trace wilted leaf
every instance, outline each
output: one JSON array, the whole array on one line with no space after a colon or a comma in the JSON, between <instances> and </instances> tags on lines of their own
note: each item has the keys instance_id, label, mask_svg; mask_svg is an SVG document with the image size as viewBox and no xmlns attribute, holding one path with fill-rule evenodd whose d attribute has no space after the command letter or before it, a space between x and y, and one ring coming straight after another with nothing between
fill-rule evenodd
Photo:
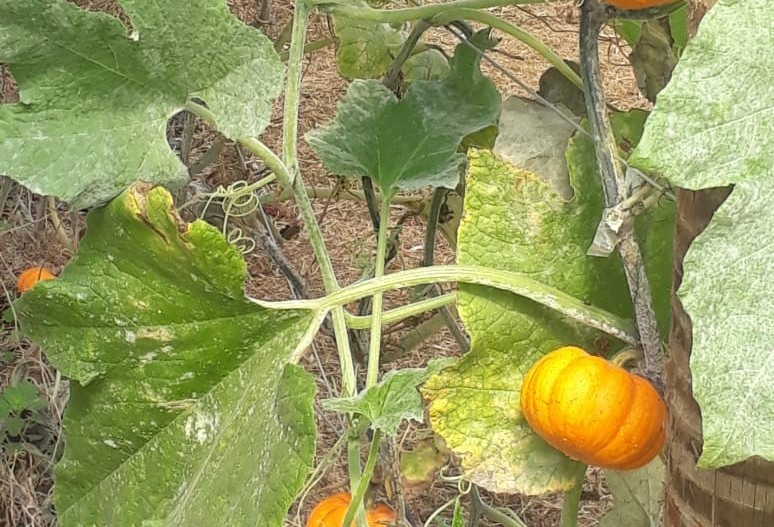
<instances>
[{"instance_id":1,"label":"wilted leaf","mask_svg":"<svg viewBox=\"0 0 774 527\"><path fill-rule=\"evenodd\" d=\"M183 2L159 2L155 0L123 0L119 1L132 25L131 35L116 17L85 11L65 0L0 0L0 62L7 63L20 88L20 103L0 106L0 174L5 173L35 192L58 197L82 208L105 202L137 180L180 185L187 179L187 170L170 149L166 137L167 120L194 97L203 100L216 117L218 130L230 138L259 135L269 122L274 98L280 94L283 67L270 41L261 32L238 21L228 11L223 0L190 0Z\"/></svg>"},{"instance_id":2,"label":"wilted leaf","mask_svg":"<svg viewBox=\"0 0 774 527\"><path fill-rule=\"evenodd\" d=\"M455 187L459 178L459 169L465 158L456 151L464 136L494 123L499 115L500 98L492 82L479 73L480 55L466 44L458 46L450 65L450 74L444 80L412 82L404 99L398 100L394 94L377 81L354 81L339 106L335 120L307 135L311 147L319 154L326 168L338 175L352 177L371 177L384 192L397 188L411 190L426 186Z\"/></svg>"},{"instance_id":3,"label":"wilted leaf","mask_svg":"<svg viewBox=\"0 0 774 527\"><path fill-rule=\"evenodd\" d=\"M315 438L312 404L315 382L300 368L290 363L317 330L319 315L305 310L274 310L257 305L244 296L245 261L215 228L199 221L187 226L179 222L171 207L171 197L164 189L138 186L88 215L87 232L75 257L57 280L42 282L15 302L23 331L43 348L53 365L71 379L70 398L63 420L65 452L56 469L55 503L62 526L137 526L156 521L171 526L193 525L276 526L281 521L312 464Z\"/></svg>"},{"instance_id":4,"label":"wilted leaf","mask_svg":"<svg viewBox=\"0 0 774 527\"><path fill-rule=\"evenodd\" d=\"M774 83L770 82L774 64L771 25L764 22L771 19L771 3L766 0L720 0L706 15L695 38L689 42L669 84L661 94L631 163L662 174L676 185L694 190L734 184L730 197L720 206L706 230L697 237L684 259L684 279L678 293L693 324L691 367L694 395L701 409L704 444L699 463L702 467L722 467L757 455L774 461L774 335L774 326L765 320L774 309L774 286L770 279L774 250L771 241L771 227L774 223L774 203L771 190L774 180Z\"/></svg>"},{"instance_id":5,"label":"wilted leaf","mask_svg":"<svg viewBox=\"0 0 774 527\"><path fill-rule=\"evenodd\" d=\"M666 85L671 77L672 72L677 62L677 57L673 49L673 43L668 20L659 19L657 20L649 20L642 23L640 36L629 57L635 74L640 92L646 96L650 101L655 101L658 94Z\"/></svg>"},{"instance_id":6,"label":"wilted leaf","mask_svg":"<svg viewBox=\"0 0 774 527\"><path fill-rule=\"evenodd\" d=\"M417 387L425 381L429 375L437 373L450 363L448 359L438 359L430 362L426 368L414 368L397 370L386 375L379 384L363 391L355 397L325 400L323 404L326 409L342 412L350 412L362 415L369 420L373 429L379 429L390 435L395 435L400 424L403 420L410 419L423 422L423 405Z\"/></svg>"},{"instance_id":7,"label":"wilted leaf","mask_svg":"<svg viewBox=\"0 0 774 527\"><path fill-rule=\"evenodd\" d=\"M421 485L426 483L430 483L434 473L444 465L446 461L446 455L437 448L433 439L428 439L418 444L413 450L407 451L402 451L400 455L400 472L406 485L412 486Z\"/></svg>"},{"instance_id":8,"label":"wilted leaf","mask_svg":"<svg viewBox=\"0 0 774 527\"><path fill-rule=\"evenodd\" d=\"M543 73L539 80L539 87L538 94L551 103L564 105L568 109L577 116L586 116L585 98L582 90L561 72L556 67L552 66ZM580 67L578 63L568 60L564 60L567 65L580 76ZM567 115L566 110L563 114Z\"/></svg>"},{"instance_id":9,"label":"wilted leaf","mask_svg":"<svg viewBox=\"0 0 774 527\"><path fill-rule=\"evenodd\" d=\"M575 129L571 124L557 115L555 111L535 101L526 100L513 96L505 101L499 124L499 133L493 150L497 156L511 164L533 173L545 181L564 199L571 199L573 194L570 184L567 163L564 156L569 140ZM568 110L560 104L558 108L568 115Z\"/></svg>"}]
</instances>

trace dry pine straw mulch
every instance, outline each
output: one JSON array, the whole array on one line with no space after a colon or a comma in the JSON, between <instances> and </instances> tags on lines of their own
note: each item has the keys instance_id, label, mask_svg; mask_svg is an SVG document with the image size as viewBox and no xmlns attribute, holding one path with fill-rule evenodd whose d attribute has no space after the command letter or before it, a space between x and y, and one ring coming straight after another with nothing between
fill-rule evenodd
<instances>
[{"instance_id":1,"label":"dry pine straw mulch","mask_svg":"<svg viewBox=\"0 0 774 527\"><path fill-rule=\"evenodd\" d=\"M0 389L19 379L30 379L49 403L43 414L43 424L35 424L17 450L0 454L0 527L41 527L55 524L51 506L52 466L60 454L59 421L67 396L67 380L58 379L37 346L19 337L12 325L3 324L0 335ZM26 267L44 264L59 272L72 255L84 229L84 215L41 198L14 185L6 201L0 204L0 220L12 227L0 232L0 310L6 309L15 296L15 276ZM365 205L356 201L317 199L314 203L340 281L347 284L360 279L365 263L372 259L375 243ZM348 83L337 74L332 47L306 58L300 112L300 136L332 118ZM498 8L493 11L539 36L563 57L576 60L578 13L572 1L550 5ZM606 34L603 65L609 101L621 108L645 106L626 62L626 51L612 34ZM558 526L562 498L559 494L536 497L496 495L481 493L489 504L510 507L532 527ZM243 179L252 180L258 177L263 165L248 155L243 161L234 145L227 143L215 162L195 177L209 189ZM250 277L245 289L251 296L269 299L290 298L287 281L263 250L258 249L246 256ZM318 399L334 394L341 383L335 347L328 336L321 334L302 362L318 379ZM546 65L538 55L515 40L506 38L500 44L496 59L534 89ZM301 229L283 242L282 251L316 296L322 294L322 284L305 232ZM406 490L406 503L414 518L425 520L433 511L456 495L456 485L436 479L427 486ZM258 21L259 1L235 0L227 2L232 11L246 23L260 27L272 40L279 35L293 10L288 0L275 1L272 21L263 24ZM399 252L387 271L416 267L421 259L424 225L420 217L409 217L404 223L399 242ZM601 472L591 470L582 495L580 518L583 527L593 527L611 503ZM386 369L421 366L432 357L459 354L459 347L446 329ZM346 487L346 462L343 457L334 461L303 504L302 517L320 497ZM331 187L337 183L302 139L299 154L304 179L309 185ZM318 459L328 451L344 429L337 417L323 413L318 404ZM266 212L284 232L293 233L301 226L294 204L287 202L268 206ZM200 123L196 125L191 157L193 162L207 150L217 135ZM512 80L485 63L483 70L496 81L503 95L526 96ZM0 65L0 103L16 102L18 95L12 77ZM273 120L263 139L269 146L281 151L281 99ZM122 16L114 0L77 0L80 6ZM314 15L308 41L331 36L326 18ZM400 431L404 447L410 448L424 431L421 425L412 425ZM455 254L440 236L436 250L436 262L451 263ZM429 40L451 50L457 40L442 31L429 32ZM170 143L176 146L180 141L181 120L177 118L170 123ZM389 293L386 298L387 308L407 300L406 293ZM407 211L396 205L390 218L393 223ZM388 345L395 345L402 332L389 336ZM292 508L287 524L294 526L296 507Z\"/></svg>"}]
</instances>

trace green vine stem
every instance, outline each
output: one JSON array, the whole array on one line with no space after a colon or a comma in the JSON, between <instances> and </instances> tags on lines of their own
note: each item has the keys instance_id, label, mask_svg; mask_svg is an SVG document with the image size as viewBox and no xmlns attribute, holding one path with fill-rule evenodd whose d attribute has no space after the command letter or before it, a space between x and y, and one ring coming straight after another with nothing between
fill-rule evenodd
<instances>
[{"instance_id":1,"label":"green vine stem","mask_svg":"<svg viewBox=\"0 0 774 527\"><path fill-rule=\"evenodd\" d=\"M336 39L332 38L325 38L312 42L304 46L303 54L306 54L315 52L330 46L336 43ZM283 62L288 60L289 56L289 51L284 51L279 53L280 58Z\"/></svg>"},{"instance_id":2,"label":"green vine stem","mask_svg":"<svg viewBox=\"0 0 774 527\"><path fill-rule=\"evenodd\" d=\"M383 312L381 317L383 325L395 323L404 319L443 307L456 302L457 298L457 292L452 292L439 296L430 298ZM372 323L372 317L368 315L362 316L353 315L346 313L347 326L352 329L366 329L371 327Z\"/></svg>"},{"instance_id":3,"label":"green vine stem","mask_svg":"<svg viewBox=\"0 0 774 527\"><path fill-rule=\"evenodd\" d=\"M373 294L372 315L368 364L366 380L366 388L376 385L379 371L379 360L381 345L382 309L383 292L378 291ZM392 191L382 199L380 211L380 219L377 243L377 249L375 265L374 278L378 278L384 276L386 249L387 245L389 217L389 210Z\"/></svg>"},{"instance_id":4,"label":"green vine stem","mask_svg":"<svg viewBox=\"0 0 774 527\"><path fill-rule=\"evenodd\" d=\"M561 516L560 527L578 527L578 512L582 487L582 479L579 479L571 489L565 492L563 502Z\"/></svg>"},{"instance_id":5,"label":"green vine stem","mask_svg":"<svg viewBox=\"0 0 774 527\"><path fill-rule=\"evenodd\" d=\"M309 198L303 190L303 185L299 177L292 187L316 257L319 264L326 292L330 294L340 289L334 273L333 267L326 248L322 233L316 219ZM355 371L349 344L346 322L343 307L339 306L332 310L334 333L336 337L340 363L342 370L342 396L347 397L354 396L357 390L356 385ZM242 138L239 142L250 151L262 159L275 174L285 189L290 184L290 175L287 168L272 150L258 140L251 138Z\"/></svg>"},{"instance_id":6,"label":"green vine stem","mask_svg":"<svg viewBox=\"0 0 774 527\"><path fill-rule=\"evenodd\" d=\"M366 492L375 468L376 462L378 457L379 445L381 438L381 431L377 428L374 432L367 460L361 476L353 493L351 501L343 521L340 525L351 525L355 513L362 504ZM360 462L358 457L357 464Z\"/></svg>"},{"instance_id":7,"label":"green vine stem","mask_svg":"<svg viewBox=\"0 0 774 527\"><path fill-rule=\"evenodd\" d=\"M536 51L577 87L582 88L582 80L552 48L530 33L519 27L488 12L467 8L446 10L432 19L434 25L446 25L452 21L463 20L478 22L500 30L509 35L519 40Z\"/></svg>"},{"instance_id":8,"label":"green vine stem","mask_svg":"<svg viewBox=\"0 0 774 527\"><path fill-rule=\"evenodd\" d=\"M525 523L518 518L512 517L504 513L485 503L481 499L478 489L474 486L470 493L472 502L474 507L478 508L482 515L492 521L507 527L528 527Z\"/></svg>"},{"instance_id":9,"label":"green vine stem","mask_svg":"<svg viewBox=\"0 0 774 527\"><path fill-rule=\"evenodd\" d=\"M334 197L338 199L357 201L366 201L367 197L363 191L352 189L343 189L339 187L305 187L304 191L310 199L329 199ZM392 198L392 204L398 204L409 205L421 212L421 204L426 201L426 197L420 194L413 194L411 195L397 195ZM274 203L296 199L292 191L283 191L279 195L267 194L260 196L259 200L261 204ZM374 195L380 199L381 195L378 193Z\"/></svg>"},{"instance_id":10,"label":"green vine stem","mask_svg":"<svg viewBox=\"0 0 774 527\"><path fill-rule=\"evenodd\" d=\"M484 9L496 7L542 3L546 0L461 0L436 4L431 4L399 9L383 10L366 7L356 7L340 4L328 3L323 0L313 2L320 10L329 14L342 16L351 19L394 24L423 19L428 19L448 10L456 8Z\"/></svg>"},{"instance_id":11,"label":"green vine stem","mask_svg":"<svg viewBox=\"0 0 774 527\"><path fill-rule=\"evenodd\" d=\"M529 299L561 313L571 319L609 334L628 344L636 345L637 339L631 322L597 307L588 305L582 301L560 290L537 281L524 274L479 266L458 266L450 265L418 268L394 273L350 285L319 299L270 302L253 299L257 304L272 308L326 310L352 302L376 292L409 287L430 283L449 282L465 283L488 286L507 291Z\"/></svg>"},{"instance_id":12,"label":"green vine stem","mask_svg":"<svg viewBox=\"0 0 774 527\"><path fill-rule=\"evenodd\" d=\"M296 0L290 45L288 52L288 65L283 117L283 160L291 175L291 183L295 184L299 174L297 151L298 128L302 67L306 41L306 36L311 9L305 0Z\"/></svg>"},{"instance_id":13,"label":"green vine stem","mask_svg":"<svg viewBox=\"0 0 774 527\"><path fill-rule=\"evenodd\" d=\"M351 426L348 433L348 474L350 483L350 487L354 489L360 486L361 477L360 454L360 427L356 425ZM359 503L351 499L348 511L352 510L353 514L349 516L350 520L349 525L352 525L352 516L356 513L357 527L366 527L365 509L361 499ZM352 508L353 504L357 505L355 509Z\"/></svg>"}]
</instances>

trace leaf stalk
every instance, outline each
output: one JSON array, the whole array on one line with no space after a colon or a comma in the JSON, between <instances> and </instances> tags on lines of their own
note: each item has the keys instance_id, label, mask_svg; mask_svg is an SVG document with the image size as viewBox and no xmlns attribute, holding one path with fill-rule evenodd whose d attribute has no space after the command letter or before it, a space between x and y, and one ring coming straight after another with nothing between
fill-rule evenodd
<instances>
[{"instance_id":1,"label":"leaf stalk","mask_svg":"<svg viewBox=\"0 0 774 527\"><path fill-rule=\"evenodd\" d=\"M378 291L373 294L372 311L372 320L369 347L369 354L366 381L366 388L377 385L381 344L382 310L383 292ZM378 235L374 277L378 278L384 276L388 232L390 200L395 191L390 191L383 198L380 210L380 219Z\"/></svg>"},{"instance_id":2,"label":"leaf stalk","mask_svg":"<svg viewBox=\"0 0 774 527\"><path fill-rule=\"evenodd\" d=\"M395 24L430 18L450 9L459 8L481 9L538 3L542 3L546 0L460 0L436 4L430 4L412 7L388 10L375 9L368 7L357 7L340 4L327 3L323 0L319 0L314 3L320 10L329 14L342 16L350 19Z\"/></svg>"},{"instance_id":3,"label":"leaf stalk","mask_svg":"<svg viewBox=\"0 0 774 527\"><path fill-rule=\"evenodd\" d=\"M456 302L457 298L457 292L452 292L439 296L430 298L383 312L382 315L382 325L391 324L405 319L414 316L443 307ZM347 326L351 329L366 329L371 327L372 323L372 316L367 315L363 316L359 316L346 313Z\"/></svg>"},{"instance_id":4,"label":"leaf stalk","mask_svg":"<svg viewBox=\"0 0 774 527\"><path fill-rule=\"evenodd\" d=\"M361 507L367 489L374 471L378 455L379 445L381 438L381 430L375 428L372 441L369 449L369 453L362 475L353 491L352 499L346 513L341 525L350 525L356 512ZM358 457L358 464L360 462Z\"/></svg>"},{"instance_id":5,"label":"leaf stalk","mask_svg":"<svg viewBox=\"0 0 774 527\"><path fill-rule=\"evenodd\" d=\"M273 302L252 300L259 304L271 308L302 309L320 309L325 310L352 302L376 292L409 287L430 283L453 282L487 286L513 293L559 312L572 320L607 333L626 343L636 345L637 337L631 322L596 306L592 306L560 290L535 280L528 275L480 266L463 266L449 265L417 268L398 272L360 282L343 288L320 299Z\"/></svg>"},{"instance_id":6,"label":"leaf stalk","mask_svg":"<svg viewBox=\"0 0 774 527\"><path fill-rule=\"evenodd\" d=\"M446 10L432 19L433 25L446 25L453 21L464 20L479 22L501 31L519 40L534 50L553 66L577 87L582 88L582 80L552 48L527 31L488 12L467 8L460 8Z\"/></svg>"}]
</instances>

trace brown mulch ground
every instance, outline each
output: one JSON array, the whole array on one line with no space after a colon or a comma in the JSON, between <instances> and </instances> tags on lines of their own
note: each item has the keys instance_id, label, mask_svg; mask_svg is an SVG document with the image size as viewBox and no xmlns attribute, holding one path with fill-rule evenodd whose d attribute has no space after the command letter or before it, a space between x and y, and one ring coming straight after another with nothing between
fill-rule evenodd
<instances>
[{"instance_id":1,"label":"brown mulch ground","mask_svg":"<svg viewBox=\"0 0 774 527\"><path fill-rule=\"evenodd\" d=\"M51 369L38 347L19 337L12 325L0 325L0 389L20 379L30 379L50 402L41 422L28 431L31 438L14 451L0 452L0 526L40 527L54 524L51 509L52 465L62 451L59 441L59 418L66 399L66 383ZM0 221L8 226L0 231L0 312L15 298L15 276L27 266L44 264L59 272L71 256L84 227L83 214L69 211L62 204L32 196L29 192L0 178L0 190L11 188L6 201L0 203ZM364 263L372 258L375 242L364 203L351 200L319 199L314 202L340 282L349 284L362 276ZM334 51L329 47L306 58L300 116L300 135L331 119L348 83L336 73ZM500 8L493 11L537 35L565 58L576 59L578 12L572 1L549 5ZM267 205L266 212L287 237L282 244L282 252L304 279L313 295L323 294L321 280L303 230L292 201ZM625 51L612 33L606 35L604 69L608 99L619 108L645 106L627 66ZM552 527L558 525L561 503L559 495L532 497L482 494L490 504L510 507L532 527ZM227 144L215 162L196 177L211 188L244 179L254 180L263 167L248 155L243 161L234 144ZM290 290L284 277L264 251L257 249L246 256L251 278L246 286L249 295L267 299L290 298ZM337 391L340 381L336 351L330 337L320 336L302 362L318 379L318 393L322 399ZM495 59L527 84L537 89L537 80L547 66L538 55L517 41L505 38ZM415 518L425 521L434 510L456 495L456 484L435 480L430 487L407 491L407 505ZM271 23L258 24L258 1L234 0L227 4L244 22L258 26L274 40L287 23L291 9L289 0L276 0ZM391 263L389 271L416 267L421 259L424 222L414 215L404 221L398 257ZM593 527L611 503L601 473L590 470L582 497L581 526ZM460 353L458 346L446 329L388 368L423 365L431 357ZM345 461L343 455L334 461L307 497L302 513L319 497L346 485ZM306 143L301 141L299 154L303 176L308 185L331 188L338 182L325 171ZM343 431L341 421L318 408L318 458L325 454ZM192 159L196 160L212 143L216 135L199 123L194 136ZM527 95L509 78L487 64L484 69L497 83L503 94ZM18 96L12 79L0 65L0 103L16 102ZM280 151L281 100L272 124L263 138L268 145ZM309 41L331 36L326 18L314 15ZM113 0L79 0L75 4L120 15ZM410 447L422 433L421 425L405 426L399 442ZM431 41L451 50L456 40L442 30L429 33ZM452 262L454 255L446 241L439 238L436 262ZM392 293L386 296L387 308L407 299L406 293ZM171 138L179 140L181 127L179 118L170 124ZM391 214L393 223L406 213L405 207L395 206ZM289 516L288 525L295 525L295 507ZM401 333L390 336L393 345Z\"/></svg>"}]
</instances>

